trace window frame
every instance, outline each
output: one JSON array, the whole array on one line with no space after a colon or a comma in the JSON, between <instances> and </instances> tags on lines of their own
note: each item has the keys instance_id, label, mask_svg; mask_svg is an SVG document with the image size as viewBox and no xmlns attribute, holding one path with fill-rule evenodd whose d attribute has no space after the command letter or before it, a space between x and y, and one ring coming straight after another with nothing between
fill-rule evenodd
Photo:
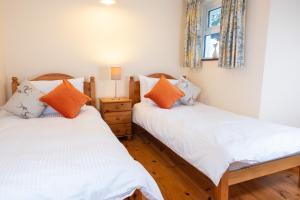
<instances>
[{"instance_id":1,"label":"window frame","mask_svg":"<svg viewBox=\"0 0 300 200\"><path fill-rule=\"evenodd\" d=\"M218 56L217 58L211 57L205 57L206 43L206 36L211 35L216 33L220 33L220 26L217 26L209 27L209 23L210 21L209 17L209 13L214 10L218 9L222 7L222 3L221 0L204 0L202 4L202 34L201 32L202 38L202 43L203 41L202 50L202 59L203 61L212 60L218 60L219 58Z\"/></svg>"}]
</instances>

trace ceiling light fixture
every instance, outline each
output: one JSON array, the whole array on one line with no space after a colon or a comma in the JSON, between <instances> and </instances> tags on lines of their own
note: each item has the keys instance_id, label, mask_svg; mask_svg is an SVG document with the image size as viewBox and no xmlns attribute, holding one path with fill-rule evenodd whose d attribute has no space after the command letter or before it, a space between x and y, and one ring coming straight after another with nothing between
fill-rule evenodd
<instances>
[{"instance_id":1,"label":"ceiling light fixture","mask_svg":"<svg viewBox=\"0 0 300 200\"><path fill-rule=\"evenodd\" d=\"M100 0L100 3L107 5L112 5L116 3L116 0Z\"/></svg>"}]
</instances>

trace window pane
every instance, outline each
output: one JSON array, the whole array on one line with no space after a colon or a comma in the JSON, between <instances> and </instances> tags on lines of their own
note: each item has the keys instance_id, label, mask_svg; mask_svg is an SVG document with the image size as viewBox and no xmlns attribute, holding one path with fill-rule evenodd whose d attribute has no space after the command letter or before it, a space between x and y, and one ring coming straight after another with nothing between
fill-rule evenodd
<instances>
[{"instance_id":1,"label":"window pane","mask_svg":"<svg viewBox=\"0 0 300 200\"><path fill-rule=\"evenodd\" d=\"M215 33L213 34L207 35L205 36L204 45L204 58L218 58L219 56L219 45L220 33Z\"/></svg>"},{"instance_id":2,"label":"window pane","mask_svg":"<svg viewBox=\"0 0 300 200\"><path fill-rule=\"evenodd\" d=\"M221 7L219 8L217 8L209 11L208 14L208 25L209 27L220 26L221 16Z\"/></svg>"}]
</instances>

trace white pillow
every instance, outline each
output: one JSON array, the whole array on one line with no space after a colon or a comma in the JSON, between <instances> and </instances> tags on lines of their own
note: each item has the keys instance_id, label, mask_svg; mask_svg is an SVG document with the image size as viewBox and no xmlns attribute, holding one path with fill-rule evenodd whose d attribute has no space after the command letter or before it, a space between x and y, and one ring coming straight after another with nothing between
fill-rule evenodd
<instances>
[{"instance_id":1,"label":"white pillow","mask_svg":"<svg viewBox=\"0 0 300 200\"><path fill-rule=\"evenodd\" d=\"M185 93L185 96L183 97L179 100L180 102L181 103L185 105L193 105L196 103L201 91L201 89L196 86L191 82L185 78L183 77L181 77L178 81L177 86L181 91Z\"/></svg>"},{"instance_id":2,"label":"white pillow","mask_svg":"<svg viewBox=\"0 0 300 200\"><path fill-rule=\"evenodd\" d=\"M59 85L62 83L62 80L56 80L52 81L30 81L31 84L39 90L44 93L47 94L57 87ZM84 78L76 78L74 79L68 79L69 82L78 90L83 93L84 91ZM52 108L53 107L47 106L46 110L42 113L45 115L46 114L53 114L58 112Z\"/></svg>"},{"instance_id":3,"label":"white pillow","mask_svg":"<svg viewBox=\"0 0 300 200\"><path fill-rule=\"evenodd\" d=\"M40 116L42 114L46 107L47 106L38 100L44 95L44 94L33 86L29 81L27 81L22 83L22 84L18 86L17 90L9 100L4 106L3 109L13 114L25 119L36 118Z\"/></svg>"},{"instance_id":4,"label":"white pillow","mask_svg":"<svg viewBox=\"0 0 300 200\"><path fill-rule=\"evenodd\" d=\"M147 98L144 97L144 95L148 93L155 85L159 80L159 78L154 78L148 77L141 75L139 75L140 85L140 90L141 102L144 102L150 104L155 104L151 99ZM174 85L176 85L178 82L178 80L172 79L167 79Z\"/></svg>"}]
</instances>

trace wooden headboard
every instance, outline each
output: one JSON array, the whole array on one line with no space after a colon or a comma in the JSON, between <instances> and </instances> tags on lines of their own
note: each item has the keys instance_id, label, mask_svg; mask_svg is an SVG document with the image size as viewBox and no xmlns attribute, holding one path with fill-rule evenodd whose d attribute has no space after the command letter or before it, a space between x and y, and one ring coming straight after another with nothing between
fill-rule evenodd
<instances>
[{"instance_id":1,"label":"wooden headboard","mask_svg":"<svg viewBox=\"0 0 300 200\"><path fill-rule=\"evenodd\" d=\"M88 104L93 106L96 107L96 94L95 83L95 79L94 77L90 77L90 80L84 82L84 93L92 99ZM68 79L72 79L75 78L71 76L66 74L55 73L51 73L49 74L45 74L32 79L32 81L41 81L58 80ZM12 93L14 93L19 85L20 84L17 77L12 77L12 86L11 84L12 89Z\"/></svg>"},{"instance_id":2,"label":"wooden headboard","mask_svg":"<svg viewBox=\"0 0 300 200\"><path fill-rule=\"evenodd\" d=\"M140 97L140 81L135 81L133 76L130 77L129 88L129 97L132 101L132 105L133 105L140 102L141 98ZM164 76L168 79L176 79L170 75L162 73L155 73L147 76L147 77L156 78L161 78L159 77Z\"/></svg>"}]
</instances>

